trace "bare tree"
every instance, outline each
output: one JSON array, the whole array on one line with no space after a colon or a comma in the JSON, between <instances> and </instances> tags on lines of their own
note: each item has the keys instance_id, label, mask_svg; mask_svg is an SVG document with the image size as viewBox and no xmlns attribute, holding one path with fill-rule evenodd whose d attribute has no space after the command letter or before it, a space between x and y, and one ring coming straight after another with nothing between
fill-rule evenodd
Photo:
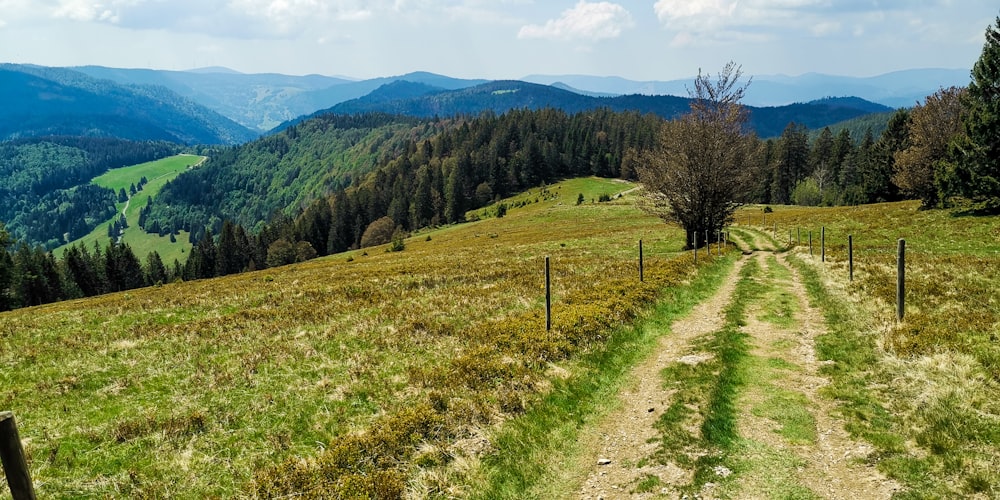
<instances>
[{"instance_id":1,"label":"bare tree","mask_svg":"<svg viewBox=\"0 0 1000 500\"><path fill-rule=\"evenodd\" d=\"M664 124L660 133L658 147L646 155L637 169L646 194L643 207L668 222L677 222L687 232L687 248L703 244L705 231L715 234L731 223L735 212L751 186L752 168L760 151L760 142L747 131L748 112L740 103L750 82L740 85L741 68L731 61L721 71L713 83L709 74L699 74L695 81L690 112L679 119Z\"/></svg>"}]
</instances>

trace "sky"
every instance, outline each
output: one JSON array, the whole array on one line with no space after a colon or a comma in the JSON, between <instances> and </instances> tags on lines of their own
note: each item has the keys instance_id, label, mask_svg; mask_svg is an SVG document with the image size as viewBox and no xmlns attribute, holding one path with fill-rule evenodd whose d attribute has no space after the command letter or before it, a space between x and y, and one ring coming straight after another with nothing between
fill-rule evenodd
<instances>
[{"instance_id":1,"label":"sky","mask_svg":"<svg viewBox=\"0 0 1000 500\"><path fill-rule=\"evenodd\" d=\"M534 74L618 76L634 80L670 80L721 69L729 60L738 63L748 75L823 73L848 76L870 76L911 68L971 68L982 50L985 31L1000 13L995 0L301 0L0 0L0 62L63 66L93 65L179 70L219 65L247 73L317 74L366 78L427 71L463 78L515 79Z\"/></svg>"}]
</instances>

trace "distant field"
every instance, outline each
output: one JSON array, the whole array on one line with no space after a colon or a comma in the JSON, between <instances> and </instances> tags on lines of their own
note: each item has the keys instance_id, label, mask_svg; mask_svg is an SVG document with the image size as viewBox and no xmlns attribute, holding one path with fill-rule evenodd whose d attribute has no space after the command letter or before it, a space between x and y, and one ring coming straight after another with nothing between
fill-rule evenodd
<instances>
[{"instance_id":1,"label":"distant field","mask_svg":"<svg viewBox=\"0 0 1000 500\"><path fill-rule=\"evenodd\" d=\"M111 170L93 179L93 183L113 190L117 193L121 188L128 192L133 184L138 186L140 179L145 176L148 182L143 189L135 194L127 205L126 216L129 226L124 232L123 241L129 244L136 256L143 262L148 254L154 250L159 253L163 262L169 266L175 259L183 264L186 260L186 252L191 248L186 231L175 236L176 242L171 244L168 236L161 237L154 234L149 234L138 227L139 212L146 204L149 198L155 196L165 184L190 167L203 161L204 157L191 155L177 155L155 161ZM83 242L88 248L92 248L95 242L105 247L108 241L107 230L110 220L101 224L89 234L71 243ZM117 203L115 213L120 214L126 207L126 203ZM54 250L55 255L60 256L69 244Z\"/></svg>"}]
</instances>

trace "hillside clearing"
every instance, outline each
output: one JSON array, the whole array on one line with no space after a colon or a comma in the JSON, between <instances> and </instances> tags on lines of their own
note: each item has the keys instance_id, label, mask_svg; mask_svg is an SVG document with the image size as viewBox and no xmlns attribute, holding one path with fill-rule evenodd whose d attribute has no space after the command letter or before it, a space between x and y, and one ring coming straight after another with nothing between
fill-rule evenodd
<instances>
[{"instance_id":1,"label":"hillside clearing","mask_svg":"<svg viewBox=\"0 0 1000 500\"><path fill-rule=\"evenodd\" d=\"M155 196L165 184L188 169L203 163L207 157L194 155L181 154L155 161L110 170L90 182L117 192L122 189L129 193L131 185L138 186L141 178L146 177L148 183L125 202L121 202L116 205L116 220L119 214L125 214L128 225L122 236L122 241L130 245L134 254L140 259L144 259L151 251L157 251L165 264L171 264L175 259L182 263L187 259L187 253L191 247L187 232L181 231L175 236L176 242L171 242L168 236L162 236L148 233L138 226L139 212L146 204L150 198ZM96 242L103 247L108 241L108 225L114 222L112 219L98 225L90 234L54 250L53 255L62 255L63 251L74 244L81 243L91 249Z\"/></svg>"}]
</instances>

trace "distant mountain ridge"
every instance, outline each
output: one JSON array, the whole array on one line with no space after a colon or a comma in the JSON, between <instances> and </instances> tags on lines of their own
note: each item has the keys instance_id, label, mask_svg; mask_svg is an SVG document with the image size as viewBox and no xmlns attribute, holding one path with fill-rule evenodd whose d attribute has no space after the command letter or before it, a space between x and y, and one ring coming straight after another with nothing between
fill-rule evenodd
<instances>
[{"instance_id":1,"label":"distant mountain ridge","mask_svg":"<svg viewBox=\"0 0 1000 500\"><path fill-rule=\"evenodd\" d=\"M676 118L690 109L690 99L673 96L630 95L613 97L593 97L550 86L517 81L496 81L457 90L448 90L412 82L398 81L380 87L367 96L344 102L310 115L371 113L377 112L421 117L448 116L459 114L477 115L485 111L500 114L512 109L536 109L552 107L571 114L602 108L618 111L630 111L655 114L666 119ZM889 111L891 108L857 98L835 98L777 107L750 107L750 126L762 137L779 136L790 121L812 128L818 128L871 113ZM276 129L281 130L298 119Z\"/></svg>"},{"instance_id":2,"label":"distant mountain ridge","mask_svg":"<svg viewBox=\"0 0 1000 500\"><path fill-rule=\"evenodd\" d=\"M34 66L3 64L0 68L0 95L4 96L4 106L0 107L0 140L5 139L57 135L99 137L114 137L132 140L158 140L191 144L233 144L247 141L257 136L254 132L192 100L181 96L164 87L149 85L121 85L108 80L97 79L72 70Z\"/></svg>"},{"instance_id":3,"label":"distant mountain ridge","mask_svg":"<svg viewBox=\"0 0 1000 500\"><path fill-rule=\"evenodd\" d=\"M827 97L854 96L893 108L910 107L941 87L967 85L970 80L969 69L926 68L897 71L870 77L850 77L810 73L798 76L776 75L745 75L753 78L744 102L754 106L777 106L800 102L808 102ZM520 79L528 82L549 85L559 83L587 91L620 95L631 94L687 96L695 77L665 81L635 81L613 76L604 77L583 75L529 75Z\"/></svg>"},{"instance_id":4,"label":"distant mountain ridge","mask_svg":"<svg viewBox=\"0 0 1000 500\"><path fill-rule=\"evenodd\" d=\"M227 68L213 67L187 71L173 71L138 69L121 69L87 66L74 69L94 77L107 79L120 83L161 85L218 112L243 125L259 132L265 132L281 124L367 95L386 84L401 81L417 83L444 90L460 90L491 82L485 79L462 79L421 71L394 76L365 79L316 75L294 76L274 74L245 74ZM815 74L794 76L776 75L754 75L744 103L753 106L783 106L798 103L808 103L828 97L842 98L852 96L893 108L912 106L941 87L967 84L970 75L966 69L915 69L862 78ZM530 75L518 80L547 86L590 97L616 97L636 94L687 97L694 78L665 81L634 81L619 77L604 77L581 75Z\"/></svg>"}]
</instances>

